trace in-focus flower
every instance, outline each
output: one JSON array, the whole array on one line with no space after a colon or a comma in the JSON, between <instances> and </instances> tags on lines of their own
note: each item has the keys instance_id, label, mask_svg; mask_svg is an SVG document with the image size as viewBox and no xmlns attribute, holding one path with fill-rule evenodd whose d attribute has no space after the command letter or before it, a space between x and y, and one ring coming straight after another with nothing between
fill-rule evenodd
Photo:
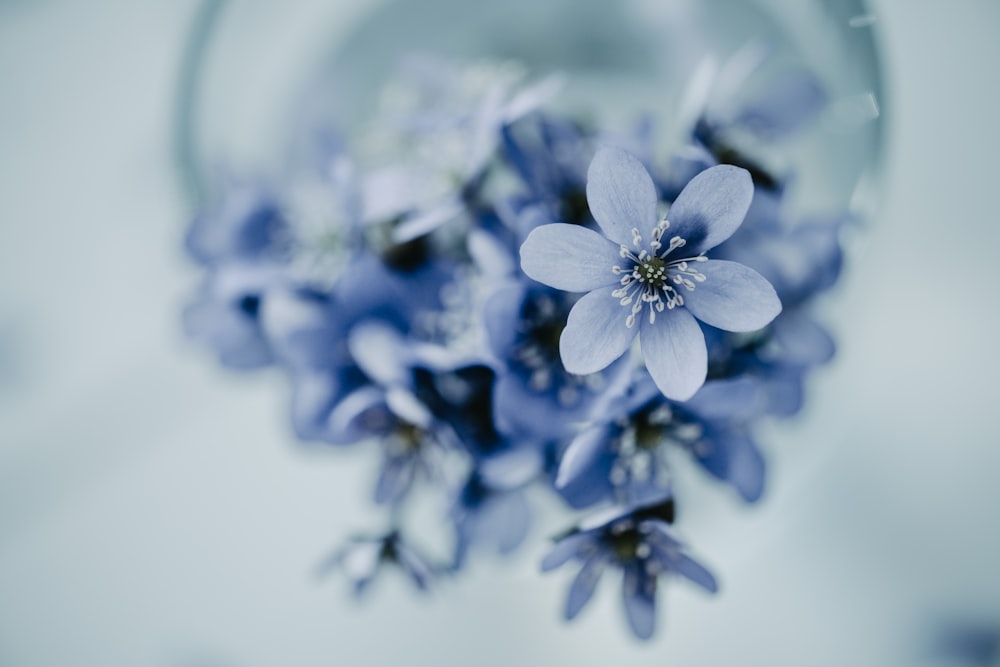
<instances>
[{"instance_id":1,"label":"in-focus flower","mask_svg":"<svg viewBox=\"0 0 1000 667\"><path fill-rule=\"evenodd\" d=\"M623 571L623 597L626 616L633 633L641 639L649 639L655 631L655 599L659 576L670 574L681 575L713 593L717 591L717 583L713 575L685 552L685 547L662 515L661 507L666 507L672 515L671 503L639 511L614 509L581 523L578 529L561 538L543 560L542 569L547 572L571 560L581 561L582 567L571 585L564 612L566 620L574 618L590 599L603 572L609 565Z\"/></svg>"},{"instance_id":2,"label":"in-focus flower","mask_svg":"<svg viewBox=\"0 0 1000 667\"><path fill-rule=\"evenodd\" d=\"M665 396L686 401L704 382L708 365L705 339L697 320L728 331L754 331L767 325L782 309L773 287L758 272L735 262L708 259L704 253L729 238L742 222L754 194L751 179L745 170L725 164L702 172L687 185L670 208L667 219L659 220L657 194L651 178L640 162L620 148L602 148L588 169L587 200L602 233L559 222L534 229L521 247L521 265L527 276L563 291L588 292L573 307L560 339L560 354L567 371L578 374L595 373L626 353L638 333L647 370Z\"/></svg>"}]
</instances>

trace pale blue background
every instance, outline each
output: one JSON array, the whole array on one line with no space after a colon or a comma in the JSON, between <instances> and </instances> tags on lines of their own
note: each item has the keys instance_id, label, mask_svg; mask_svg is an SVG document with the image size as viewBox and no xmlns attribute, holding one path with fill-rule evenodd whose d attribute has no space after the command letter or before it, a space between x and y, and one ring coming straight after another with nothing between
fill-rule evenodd
<instances>
[{"instance_id":1,"label":"pale blue background","mask_svg":"<svg viewBox=\"0 0 1000 667\"><path fill-rule=\"evenodd\" d=\"M293 446L284 418L284 387L275 373L247 379L222 372L179 334L178 311L197 276L179 251L185 208L171 167L171 126L181 51L196 2L0 1L0 665L211 666L427 664L435 666L576 664L857 666L913 665L934 619L967 612L1000 622L1000 451L996 402L998 306L998 87L1000 4L991 0L879 0L876 4L891 108L883 207L850 258L846 278L832 306L842 351L836 365L817 374L807 419L776 439L773 482L764 504L747 510L718 492L704 495L713 523L680 525L722 579L723 595L713 600L680 583L665 595L659 638L646 646L632 643L621 621L617 591L608 583L592 608L571 626L557 619L569 572L543 578L535 570L543 539L512 564L485 561L433 598L416 598L391 578L360 608L345 600L342 580L317 585L309 571L343 534L366 523L369 463L364 457L307 455Z\"/></svg>"}]
</instances>

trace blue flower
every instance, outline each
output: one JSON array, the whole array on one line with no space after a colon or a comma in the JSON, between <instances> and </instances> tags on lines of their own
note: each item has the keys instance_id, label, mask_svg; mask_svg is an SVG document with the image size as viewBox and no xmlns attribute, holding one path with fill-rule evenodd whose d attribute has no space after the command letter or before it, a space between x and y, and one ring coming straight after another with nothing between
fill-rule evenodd
<instances>
[{"instance_id":1,"label":"blue flower","mask_svg":"<svg viewBox=\"0 0 1000 667\"><path fill-rule=\"evenodd\" d=\"M263 188L240 183L234 183L227 186L218 202L198 213L191 222L185 241L187 251L199 263L210 265L223 261L239 260L250 261L274 259L282 254L288 239L288 224L275 197Z\"/></svg>"},{"instance_id":2,"label":"blue flower","mask_svg":"<svg viewBox=\"0 0 1000 667\"><path fill-rule=\"evenodd\" d=\"M717 583L712 574L685 552L685 548L663 516L663 507L672 516L672 506L669 502L662 506L637 511L616 509L596 516L580 525L578 529L561 538L543 560L542 571L548 571L575 559L583 564L571 585L564 612L566 620L572 620L590 599L603 572L609 566L623 570L623 598L627 620L633 633L640 639L650 639L655 629L655 599L659 576L670 574L681 575L713 593L717 591Z\"/></svg>"},{"instance_id":3,"label":"blue flower","mask_svg":"<svg viewBox=\"0 0 1000 667\"><path fill-rule=\"evenodd\" d=\"M670 494L672 480L668 457L672 448L686 450L712 475L733 485L746 501L756 501L763 491L764 460L749 433L748 422L755 415L759 401L759 382L749 378L708 382L688 402L680 403L663 398L647 376L638 381L617 406L574 438L562 456L555 484L560 493L573 507L583 507L610 500L622 504L645 504Z\"/></svg>"},{"instance_id":4,"label":"blue flower","mask_svg":"<svg viewBox=\"0 0 1000 667\"><path fill-rule=\"evenodd\" d=\"M457 569L463 565L471 547L491 547L501 555L509 554L523 542L531 525L532 511L526 494L527 486L542 473L544 453L530 442L519 445L512 445L496 454L478 459L466 481L455 495L449 513L455 525L456 533L453 567Z\"/></svg>"},{"instance_id":5,"label":"blue flower","mask_svg":"<svg viewBox=\"0 0 1000 667\"><path fill-rule=\"evenodd\" d=\"M501 368L494 390L494 408L498 427L508 432L548 439L556 439L572 434L581 422L585 422L604 397L621 389L629 369L626 358L615 362L602 372L589 375L574 375L567 373L560 362L558 341L575 300L574 296L530 281L522 280L498 289L487 301L484 308L485 333L490 348Z\"/></svg>"},{"instance_id":6,"label":"blue flower","mask_svg":"<svg viewBox=\"0 0 1000 667\"><path fill-rule=\"evenodd\" d=\"M590 208L603 233L568 224L543 225L532 231L521 247L521 267L529 277L564 291L589 292L574 305L560 339L560 354L567 371L578 374L595 373L626 353L638 333L647 369L664 395L681 401L691 397L705 381L708 355L698 320L728 331L754 331L767 325L782 309L773 287L755 271L735 262L708 259L704 253L729 238L742 222L754 193L748 172L732 166L718 166L701 173L686 186L670 208L667 219L659 221L657 195L652 179L640 162L619 148L603 148L597 153L588 171L587 197Z\"/></svg>"},{"instance_id":7,"label":"blue flower","mask_svg":"<svg viewBox=\"0 0 1000 667\"><path fill-rule=\"evenodd\" d=\"M415 369L423 363L421 346L402 337L395 329L383 322L365 321L353 326L348 335L347 344L352 357L370 381L343 397L330 413L329 422L332 431L355 441L373 437L378 439L382 449L383 460L375 490L375 502L396 505L404 499L420 476L441 483L445 453L459 450L459 440L453 428L434 414L430 406L416 394Z\"/></svg>"},{"instance_id":8,"label":"blue flower","mask_svg":"<svg viewBox=\"0 0 1000 667\"><path fill-rule=\"evenodd\" d=\"M541 114L535 114L503 129L504 155L529 189L530 198L545 208L549 216L564 222L576 224L592 223L586 203L585 187L587 166L593 154L592 144L579 126L561 119Z\"/></svg>"},{"instance_id":9,"label":"blue flower","mask_svg":"<svg viewBox=\"0 0 1000 667\"><path fill-rule=\"evenodd\" d=\"M781 190L757 191L743 224L732 237L713 251L716 257L745 264L762 274L774 287L786 311L804 303L836 282L843 264L843 253L840 241L841 230L852 220L848 214L842 214L799 220L790 219L783 209L785 197Z\"/></svg>"},{"instance_id":10,"label":"blue flower","mask_svg":"<svg viewBox=\"0 0 1000 667\"><path fill-rule=\"evenodd\" d=\"M434 57L413 56L403 62L399 78L388 88L383 98L386 104L376 118L377 137L373 137L372 145L388 145L394 149L392 162L373 171L366 182L366 220L373 222L393 220L392 239L404 243L429 233L465 212L467 200L479 186L497 152L503 127L538 108L554 91L559 81L551 77L527 86L521 86L522 73L511 67L472 66L466 67Z\"/></svg>"},{"instance_id":11,"label":"blue flower","mask_svg":"<svg viewBox=\"0 0 1000 667\"><path fill-rule=\"evenodd\" d=\"M420 591L426 591L434 574L436 568L402 538L398 530L393 530L386 534L373 537L359 536L352 539L319 568L320 576L333 567L341 569L352 582L353 594L357 597L366 592L384 564L395 565Z\"/></svg>"},{"instance_id":12,"label":"blue flower","mask_svg":"<svg viewBox=\"0 0 1000 667\"><path fill-rule=\"evenodd\" d=\"M765 413L780 416L795 415L803 405L804 382L811 369L832 359L836 350L831 335L800 308L793 310L784 310L767 328L748 334L731 333L711 328L705 330L709 353L708 381L736 378L754 378L760 385L761 402L759 408Z\"/></svg>"},{"instance_id":13,"label":"blue flower","mask_svg":"<svg viewBox=\"0 0 1000 667\"><path fill-rule=\"evenodd\" d=\"M206 344L213 349L223 366L243 370L268 366L274 359L273 350L262 329L260 315L266 292L282 280L282 269L274 264L232 261L223 263L211 270L197 295L184 311L183 321L186 334Z\"/></svg>"}]
</instances>

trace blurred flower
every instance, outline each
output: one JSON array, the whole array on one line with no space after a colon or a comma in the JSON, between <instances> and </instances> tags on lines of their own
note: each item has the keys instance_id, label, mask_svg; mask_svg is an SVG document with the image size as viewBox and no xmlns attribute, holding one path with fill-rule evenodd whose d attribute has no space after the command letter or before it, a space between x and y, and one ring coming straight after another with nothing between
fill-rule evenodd
<instances>
[{"instance_id":1,"label":"blurred flower","mask_svg":"<svg viewBox=\"0 0 1000 667\"><path fill-rule=\"evenodd\" d=\"M384 564L395 565L415 587L422 591L427 590L436 568L403 539L398 529L383 535L372 537L359 536L352 539L332 556L330 560L320 566L319 574L325 574L330 568L337 568L343 571L352 583L354 596L360 596L367 591Z\"/></svg>"},{"instance_id":2,"label":"blurred flower","mask_svg":"<svg viewBox=\"0 0 1000 667\"><path fill-rule=\"evenodd\" d=\"M990 667L1000 664L1000 626L982 621L976 622L967 621L959 623L955 622L941 628L936 634L931 650L932 656L945 658L949 664L959 664L974 667Z\"/></svg>"},{"instance_id":3,"label":"blurred flower","mask_svg":"<svg viewBox=\"0 0 1000 667\"><path fill-rule=\"evenodd\" d=\"M589 601L604 570L609 566L619 568L623 574L623 597L626 616L633 633L640 639L648 639L655 632L656 590L659 576L671 574L683 576L712 593L717 591L717 583L712 574L686 553L684 545L676 536L668 523L658 516L660 508L649 510L610 510L581 523L578 528L559 539L542 562L543 571L554 569L572 559L583 564L571 586L564 611L567 620L574 618Z\"/></svg>"},{"instance_id":4,"label":"blurred flower","mask_svg":"<svg viewBox=\"0 0 1000 667\"><path fill-rule=\"evenodd\" d=\"M261 327L260 312L265 293L281 276L281 268L273 264L252 263L239 261L221 264L210 271L197 294L184 310L183 321L185 332L194 339L201 341L214 351L222 365L236 369L251 369L269 365L273 360L273 351Z\"/></svg>"},{"instance_id":5,"label":"blurred flower","mask_svg":"<svg viewBox=\"0 0 1000 667\"><path fill-rule=\"evenodd\" d=\"M487 342L501 369L494 391L494 405L498 427L511 432L546 439L557 439L571 434L587 420L603 399L621 389L629 368L628 360L623 358L604 369L588 375L574 375L564 369L559 356L559 341L571 308L576 301L574 296L533 282L519 281L497 290L485 304L484 315Z\"/></svg>"},{"instance_id":6,"label":"blurred flower","mask_svg":"<svg viewBox=\"0 0 1000 667\"><path fill-rule=\"evenodd\" d=\"M670 495L672 482L668 457L672 448L688 452L712 475L733 485L746 501L758 500L763 489L764 461L749 432L749 421L757 412L760 397L758 383L748 378L707 382L689 401L681 403L664 398L646 375L633 385L626 396L573 439L562 456L555 486L573 507L585 507L604 501L627 505L647 504Z\"/></svg>"}]
</instances>

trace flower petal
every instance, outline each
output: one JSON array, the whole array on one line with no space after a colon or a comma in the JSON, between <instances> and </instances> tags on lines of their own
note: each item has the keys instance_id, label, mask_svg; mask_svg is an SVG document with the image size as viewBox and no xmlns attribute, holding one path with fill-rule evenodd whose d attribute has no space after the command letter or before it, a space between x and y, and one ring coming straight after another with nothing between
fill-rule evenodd
<instances>
[{"instance_id":1,"label":"flower petal","mask_svg":"<svg viewBox=\"0 0 1000 667\"><path fill-rule=\"evenodd\" d=\"M816 118L829 101L827 93L818 79L807 71L797 71L786 75L775 83L769 86L742 108L734 120L734 124L763 138L772 140L791 134Z\"/></svg>"},{"instance_id":2,"label":"flower petal","mask_svg":"<svg viewBox=\"0 0 1000 667\"><path fill-rule=\"evenodd\" d=\"M776 319L772 328L773 339L780 349L780 361L787 364L807 366L831 361L835 353L835 342L828 331L801 311L787 311L780 318Z\"/></svg>"},{"instance_id":3,"label":"flower petal","mask_svg":"<svg viewBox=\"0 0 1000 667\"><path fill-rule=\"evenodd\" d=\"M701 172L686 185L670 208L667 215L670 225L664 237L680 236L687 241L683 252L689 256L697 255L721 243L730 237L741 224L748 210L753 197L753 186L750 174L744 169L730 165L718 165Z\"/></svg>"},{"instance_id":4,"label":"flower petal","mask_svg":"<svg viewBox=\"0 0 1000 667\"><path fill-rule=\"evenodd\" d=\"M603 572L607 561L603 554L597 554L586 561L571 585L565 609L565 618L570 621L579 613L592 596Z\"/></svg>"},{"instance_id":5,"label":"flower petal","mask_svg":"<svg viewBox=\"0 0 1000 667\"><path fill-rule=\"evenodd\" d=\"M567 319L567 323L560 337L560 353L564 366L568 372L582 375L600 371L624 354L636 336L638 327L627 327L625 322L627 311L611 293L617 289L617 285L595 290L582 297L572 308Z\"/></svg>"},{"instance_id":6,"label":"flower petal","mask_svg":"<svg viewBox=\"0 0 1000 667\"><path fill-rule=\"evenodd\" d=\"M702 419L729 422L749 419L757 414L760 407L762 383L759 378L747 376L740 376L733 378L728 378L708 381L686 405L686 408L695 413Z\"/></svg>"},{"instance_id":7,"label":"flower petal","mask_svg":"<svg viewBox=\"0 0 1000 667\"><path fill-rule=\"evenodd\" d=\"M706 276L706 281L697 283L694 291L684 291L685 306L694 316L708 324L727 331L742 332L755 331L767 325L781 312L782 306L774 289L769 282L753 269L739 263L722 260L709 260L697 264L696 268Z\"/></svg>"},{"instance_id":8,"label":"flower petal","mask_svg":"<svg viewBox=\"0 0 1000 667\"><path fill-rule=\"evenodd\" d=\"M703 333L693 316L682 307L660 313L654 324L649 324L648 318L642 317L641 324L640 344L647 369L660 391L668 398L683 401L691 397L704 383L707 373L707 350Z\"/></svg>"},{"instance_id":9,"label":"flower petal","mask_svg":"<svg viewBox=\"0 0 1000 667\"><path fill-rule=\"evenodd\" d=\"M594 539L591 534L584 532L577 532L560 539L543 559L541 566L541 571L546 572L556 568L586 552L588 548L593 545Z\"/></svg>"},{"instance_id":10,"label":"flower petal","mask_svg":"<svg viewBox=\"0 0 1000 667\"><path fill-rule=\"evenodd\" d=\"M416 470L415 462L411 456L389 456L384 460L376 485L374 501L378 504L395 504L402 500L412 486Z\"/></svg>"},{"instance_id":11,"label":"flower petal","mask_svg":"<svg viewBox=\"0 0 1000 667\"><path fill-rule=\"evenodd\" d=\"M433 573L431 568L420 555L400 540L396 540L393 545L396 561L403 571L420 590L427 590Z\"/></svg>"},{"instance_id":12,"label":"flower petal","mask_svg":"<svg viewBox=\"0 0 1000 667\"><path fill-rule=\"evenodd\" d=\"M626 615L630 626L635 636L641 639L649 639L653 634L655 627L655 603L656 577L647 573L639 564L634 564L624 569L623 586L623 593Z\"/></svg>"},{"instance_id":13,"label":"flower petal","mask_svg":"<svg viewBox=\"0 0 1000 667\"><path fill-rule=\"evenodd\" d=\"M349 388L338 376L332 373L321 373L304 372L293 374L292 379L291 418L294 431L299 438L307 441L320 440L335 444L350 444L365 435L331 428L329 417Z\"/></svg>"},{"instance_id":14,"label":"flower petal","mask_svg":"<svg viewBox=\"0 0 1000 667\"><path fill-rule=\"evenodd\" d=\"M351 329L348 335L348 348L356 363L366 375L376 383L384 387L404 385L408 382L409 368L405 364L406 341L398 331L384 323L371 320L362 322Z\"/></svg>"},{"instance_id":15,"label":"flower petal","mask_svg":"<svg viewBox=\"0 0 1000 667\"><path fill-rule=\"evenodd\" d=\"M581 508L589 506L611 496L614 490L610 482L610 471L617 457L610 445L615 433L614 427L606 424L597 424L584 430L575 437L564 453L558 468L555 485L558 490L572 507Z\"/></svg>"},{"instance_id":16,"label":"flower petal","mask_svg":"<svg viewBox=\"0 0 1000 667\"><path fill-rule=\"evenodd\" d=\"M763 491L765 478L765 464L762 454L748 433L742 430L732 429L713 433L711 446L702 453L696 453L697 460L710 474L732 485L746 502L754 502L760 499Z\"/></svg>"},{"instance_id":17,"label":"flower petal","mask_svg":"<svg viewBox=\"0 0 1000 667\"><path fill-rule=\"evenodd\" d=\"M672 561L672 569L681 575L698 584L708 591L714 593L718 591L718 585L714 575L699 563L690 557L684 554L680 554Z\"/></svg>"},{"instance_id":18,"label":"flower petal","mask_svg":"<svg viewBox=\"0 0 1000 667\"><path fill-rule=\"evenodd\" d=\"M531 278L552 287L566 291L583 292L618 283L618 278L611 270L621 260L619 248L596 232L583 227L562 223L554 223L533 229L520 248L522 270Z\"/></svg>"},{"instance_id":19,"label":"flower petal","mask_svg":"<svg viewBox=\"0 0 1000 667\"><path fill-rule=\"evenodd\" d=\"M389 412L385 402L385 392L373 386L365 385L348 394L334 406L328 416L327 425L328 431L339 440L349 441L373 434L382 435L389 426Z\"/></svg>"},{"instance_id":20,"label":"flower petal","mask_svg":"<svg viewBox=\"0 0 1000 667\"><path fill-rule=\"evenodd\" d=\"M520 280L515 283L505 284L496 289L487 299L482 309L482 321L488 350L499 360L506 359L513 351L517 338L522 306L525 300L527 281Z\"/></svg>"},{"instance_id":21,"label":"flower petal","mask_svg":"<svg viewBox=\"0 0 1000 667\"><path fill-rule=\"evenodd\" d=\"M636 228L643 234L647 233L658 223L657 198L656 189L650 176L639 160L619 148L605 147L598 151L589 166L586 191L588 203L591 213L606 236L617 245L632 246L632 229Z\"/></svg>"}]
</instances>

